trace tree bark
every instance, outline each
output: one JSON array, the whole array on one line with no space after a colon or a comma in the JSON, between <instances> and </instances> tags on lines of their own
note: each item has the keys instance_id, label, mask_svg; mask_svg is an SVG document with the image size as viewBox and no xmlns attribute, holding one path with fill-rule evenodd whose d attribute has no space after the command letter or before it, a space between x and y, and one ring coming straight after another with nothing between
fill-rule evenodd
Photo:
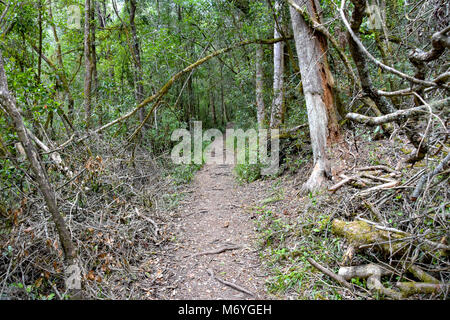
<instances>
[{"instance_id":1,"label":"tree bark","mask_svg":"<svg viewBox=\"0 0 450 320\"><path fill-rule=\"evenodd\" d=\"M313 151L314 169L309 179L303 186L303 191L313 191L319 189L323 185L325 178L331 176L330 164L328 162L326 152L328 145L338 141L340 134L335 107L333 101L332 79L328 64L326 53L327 49L326 39L322 34L315 32L304 19L305 18L290 5L290 11L301 76L308 115L308 121L310 129L311 142ZM310 17L320 23L320 7L317 0L296 0L295 3L300 6L306 5Z\"/></svg>"},{"instance_id":2,"label":"tree bark","mask_svg":"<svg viewBox=\"0 0 450 320\"><path fill-rule=\"evenodd\" d=\"M86 129L89 130L90 126L92 113L91 100L92 73L91 49L90 18L91 11L90 8L90 0L85 0L85 10L84 33L84 47L85 67L84 90L84 101L85 115Z\"/></svg>"},{"instance_id":3,"label":"tree bark","mask_svg":"<svg viewBox=\"0 0 450 320\"><path fill-rule=\"evenodd\" d=\"M258 127L260 128L264 127L265 110L264 97L264 90L263 71L263 67L264 49L261 45L257 45L256 48L256 87L256 97L257 115L257 119Z\"/></svg>"},{"instance_id":4,"label":"tree bark","mask_svg":"<svg viewBox=\"0 0 450 320\"><path fill-rule=\"evenodd\" d=\"M53 33L56 44L57 58L58 65L60 70L56 67L47 59L45 59L42 50L36 49L34 45L30 42L34 50L38 53L40 57L46 61L48 65L54 69L56 74L59 76L64 89L67 96L68 102L68 118L73 121L74 107L74 99L71 93L70 89L69 82L66 75L63 61L61 47L55 24L53 22L52 6L52 2L50 0L49 5L49 9L50 23ZM73 129L72 125L69 126Z\"/></svg>"},{"instance_id":5,"label":"tree bark","mask_svg":"<svg viewBox=\"0 0 450 320\"><path fill-rule=\"evenodd\" d=\"M93 80L92 85L92 95L94 99L94 106L96 107L98 103L98 81L97 64L96 43L96 26L95 11L96 4L95 0L91 0L91 36L92 36L91 41L91 50L92 72L92 76Z\"/></svg>"},{"instance_id":6,"label":"tree bark","mask_svg":"<svg viewBox=\"0 0 450 320\"><path fill-rule=\"evenodd\" d=\"M141 62L141 58L139 42L137 35L136 27L135 22L136 8L137 10L136 4L136 0L130 0L130 17L129 17L132 39L132 46L133 54L135 58L134 60L135 68L135 99L138 104L142 102L144 98L143 75L143 71ZM142 123L145 117L145 108L142 108L139 112L139 119Z\"/></svg>"},{"instance_id":7,"label":"tree bark","mask_svg":"<svg viewBox=\"0 0 450 320\"><path fill-rule=\"evenodd\" d=\"M283 89L284 85L284 44L285 43L282 42L274 44L273 51L274 74L273 79L273 97L271 113L270 124L270 128L279 128L281 123L283 107L284 99L284 93ZM274 38L277 38L281 36L281 34L278 29L277 24L282 27L282 21L275 22L274 29ZM281 17L281 2L278 0L276 0L274 11L279 14L277 16Z\"/></svg>"}]
</instances>

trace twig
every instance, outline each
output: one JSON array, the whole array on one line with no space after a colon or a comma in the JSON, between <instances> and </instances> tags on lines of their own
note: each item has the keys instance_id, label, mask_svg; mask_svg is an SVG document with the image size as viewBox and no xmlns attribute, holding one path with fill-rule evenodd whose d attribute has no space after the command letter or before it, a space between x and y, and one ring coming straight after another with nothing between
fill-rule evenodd
<instances>
[{"instance_id":1,"label":"twig","mask_svg":"<svg viewBox=\"0 0 450 320\"><path fill-rule=\"evenodd\" d=\"M213 271L212 269L208 269L207 271L211 277L212 278L223 284L232 288L236 290L247 294L251 296L255 297L255 294L251 292L246 289L239 286L233 283L226 281L215 276Z\"/></svg>"},{"instance_id":2,"label":"twig","mask_svg":"<svg viewBox=\"0 0 450 320\"><path fill-rule=\"evenodd\" d=\"M215 250L212 250L198 253L190 256L191 257L195 257L203 255L209 255L222 253L226 251L239 249L242 247L238 246L226 246ZM187 257L189 256L184 256Z\"/></svg>"},{"instance_id":3,"label":"twig","mask_svg":"<svg viewBox=\"0 0 450 320\"><path fill-rule=\"evenodd\" d=\"M337 282L348 289L353 291L353 286L348 282L341 276L336 274L322 266L315 261L311 258L307 258L307 261L317 269Z\"/></svg>"}]
</instances>

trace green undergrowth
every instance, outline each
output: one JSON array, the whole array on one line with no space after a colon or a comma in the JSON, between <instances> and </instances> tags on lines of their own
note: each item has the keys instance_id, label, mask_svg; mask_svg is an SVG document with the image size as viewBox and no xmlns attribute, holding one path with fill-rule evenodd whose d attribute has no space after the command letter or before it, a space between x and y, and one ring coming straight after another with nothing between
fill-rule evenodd
<instances>
[{"instance_id":1,"label":"green undergrowth","mask_svg":"<svg viewBox=\"0 0 450 320\"><path fill-rule=\"evenodd\" d=\"M331 232L330 217L319 213L314 214L300 215L294 218L286 218L285 214L274 208L270 208L266 205L253 207L258 235L258 244L262 261L269 274L266 284L268 292L280 298L340 300L344 298L342 294L342 289L338 287L327 277L317 270L307 261L308 256L324 266L333 266L333 271L337 272L339 267L336 262L341 259L342 255L339 239L332 237Z\"/></svg>"},{"instance_id":2,"label":"green undergrowth","mask_svg":"<svg viewBox=\"0 0 450 320\"><path fill-rule=\"evenodd\" d=\"M168 170L166 176L170 178L173 183L178 186L187 184L192 182L196 172L202 168L205 163L205 158L203 154L202 160L202 164L193 164L195 163L187 164L174 164L168 167ZM210 141L203 141L202 148L202 152L204 152L206 147L212 142Z\"/></svg>"}]
</instances>

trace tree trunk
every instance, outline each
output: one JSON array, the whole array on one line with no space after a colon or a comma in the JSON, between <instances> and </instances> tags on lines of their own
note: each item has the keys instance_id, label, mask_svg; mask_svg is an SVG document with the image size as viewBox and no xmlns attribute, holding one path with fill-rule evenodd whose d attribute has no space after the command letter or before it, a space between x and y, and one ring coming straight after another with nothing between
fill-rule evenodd
<instances>
[{"instance_id":1,"label":"tree trunk","mask_svg":"<svg viewBox=\"0 0 450 320\"><path fill-rule=\"evenodd\" d=\"M57 67L52 67L57 75L59 75L62 84L68 99L68 120L73 120L74 108L74 99L71 93L69 83L65 71L62 55L61 45L57 33L56 27L53 21L52 7L52 3L53 2L49 1L49 11L50 23L53 33L56 44L57 60L60 71ZM43 57L42 50L36 50L40 56L49 63L50 62ZM73 129L71 122L69 126ZM35 52L34 46L32 45Z\"/></svg>"},{"instance_id":2,"label":"tree trunk","mask_svg":"<svg viewBox=\"0 0 450 320\"><path fill-rule=\"evenodd\" d=\"M38 0L38 18L39 38L39 45L38 50L39 48L38 57L38 68L37 83L40 84L41 75L42 57L42 37L43 33L42 22L42 0Z\"/></svg>"},{"instance_id":3,"label":"tree trunk","mask_svg":"<svg viewBox=\"0 0 450 320\"><path fill-rule=\"evenodd\" d=\"M143 73L140 55L140 49L137 34L135 22L136 8L136 0L130 0L130 19L129 17L131 31L132 35L133 51L135 68L135 97L137 104L141 103L144 99ZM142 123L145 117L145 108L142 108L139 112L139 119Z\"/></svg>"},{"instance_id":4,"label":"tree trunk","mask_svg":"<svg viewBox=\"0 0 450 320\"><path fill-rule=\"evenodd\" d=\"M271 115L270 124L270 128L279 128L281 123L284 99L284 93L283 89L284 85L284 45L283 41L278 43L274 44L273 51L274 72L273 83L273 97ZM274 29L274 38L278 38L282 36L278 29L278 26L282 27L282 21L277 22L279 23L275 22ZM281 17L281 11L282 7L280 1L276 0L274 9L278 17ZM278 19L282 20L282 18Z\"/></svg>"},{"instance_id":5,"label":"tree trunk","mask_svg":"<svg viewBox=\"0 0 450 320\"><path fill-rule=\"evenodd\" d=\"M214 93L212 81L211 79L211 84L209 92L209 100L211 116L212 116L213 125L215 125L217 122L216 114L214 97Z\"/></svg>"},{"instance_id":6,"label":"tree trunk","mask_svg":"<svg viewBox=\"0 0 450 320\"><path fill-rule=\"evenodd\" d=\"M223 69L223 64L220 65L221 77L221 107L223 115L223 123L226 127L228 120L226 107L224 99L224 88Z\"/></svg>"},{"instance_id":7,"label":"tree trunk","mask_svg":"<svg viewBox=\"0 0 450 320\"><path fill-rule=\"evenodd\" d=\"M328 145L337 141L340 136L335 107L333 101L333 96L331 82L331 75L326 57L327 45L325 37L321 34L315 32L305 21L303 16L290 6L290 11L301 76L308 115L312 148L313 152L314 168L310 177L303 187L303 191L312 191L320 188L324 182L326 177L331 177L330 165L328 162L326 152ZM300 6L306 5L310 17L316 20L320 23L320 7L317 0L296 0L295 3Z\"/></svg>"},{"instance_id":8,"label":"tree trunk","mask_svg":"<svg viewBox=\"0 0 450 320\"><path fill-rule=\"evenodd\" d=\"M85 11L84 34L84 47L85 67L84 90L84 99L85 117L86 127L87 131L90 127L91 117L92 112L91 107L91 97L92 73L91 50L91 46L90 23L90 0L85 0Z\"/></svg>"},{"instance_id":9,"label":"tree trunk","mask_svg":"<svg viewBox=\"0 0 450 320\"><path fill-rule=\"evenodd\" d=\"M92 0L91 7L91 33L92 37L91 42L91 51L92 71L92 75L93 79L92 86L92 95L94 99L94 106L96 107L98 103L98 79L97 66L96 41L96 27L95 10L96 4L95 0Z\"/></svg>"},{"instance_id":10,"label":"tree trunk","mask_svg":"<svg viewBox=\"0 0 450 320\"><path fill-rule=\"evenodd\" d=\"M56 227L64 254L65 260L67 266L66 273L75 271L76 280L71 276L68 280L75 280L75 283L81 285L80 270L78 263L76 250L71 240L70 234L63 218L59 212L55 193L49 182L47 175L42 165L35 147L30 140L27 134L25 126L20 112L16 105L16 101L12 94L9 92L6 75L3 63L3 58L0 50L0 103L6 110L12 119L15 130L27 156L39 187ZM68 287L74 298L81 298L81 286Z\"/></svg>"},{"instance_id":11,"label":"tree trunk","mask_svg":"<svg viewBox=\"0 0 450 320\"><path fill-rule=\"evenodd\" d=\"M264 97L264 92L263 69L264 49L261 45L257 45L256 48L256 95L257 115L257 119L258 127L260 128L264 127L265 110Z\"/></svg>"}]
</instances>

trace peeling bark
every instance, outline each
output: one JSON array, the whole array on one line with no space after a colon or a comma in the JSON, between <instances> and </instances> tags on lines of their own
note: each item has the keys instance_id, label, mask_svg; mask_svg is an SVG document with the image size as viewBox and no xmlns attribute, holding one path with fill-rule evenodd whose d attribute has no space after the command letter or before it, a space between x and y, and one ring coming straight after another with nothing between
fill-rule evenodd
<instances>
[{"instance_id":1,"label":"peeling bark","mask_svg":"<svg viewBox=\"0 0 450 320\"><path fill-rule=\"evenodd\" d=\"M327 146L339 140L340 134L335 107L333 101L332 79L326 56L327 46L326 38L320 33L315 32L296 9L290 6L290 11L303 87L303 92L305 97L309 124L314 163L314 168L310 177L303 187L303 191L313 191L319 189L323 184L327 177L331 176L330 164L328 162L326 154ZM296 0L295 3L299 6L305 5L310 17L320 23L320 6L316 0L310 0L306 1Z\"/></svg>"}]
</instances>

